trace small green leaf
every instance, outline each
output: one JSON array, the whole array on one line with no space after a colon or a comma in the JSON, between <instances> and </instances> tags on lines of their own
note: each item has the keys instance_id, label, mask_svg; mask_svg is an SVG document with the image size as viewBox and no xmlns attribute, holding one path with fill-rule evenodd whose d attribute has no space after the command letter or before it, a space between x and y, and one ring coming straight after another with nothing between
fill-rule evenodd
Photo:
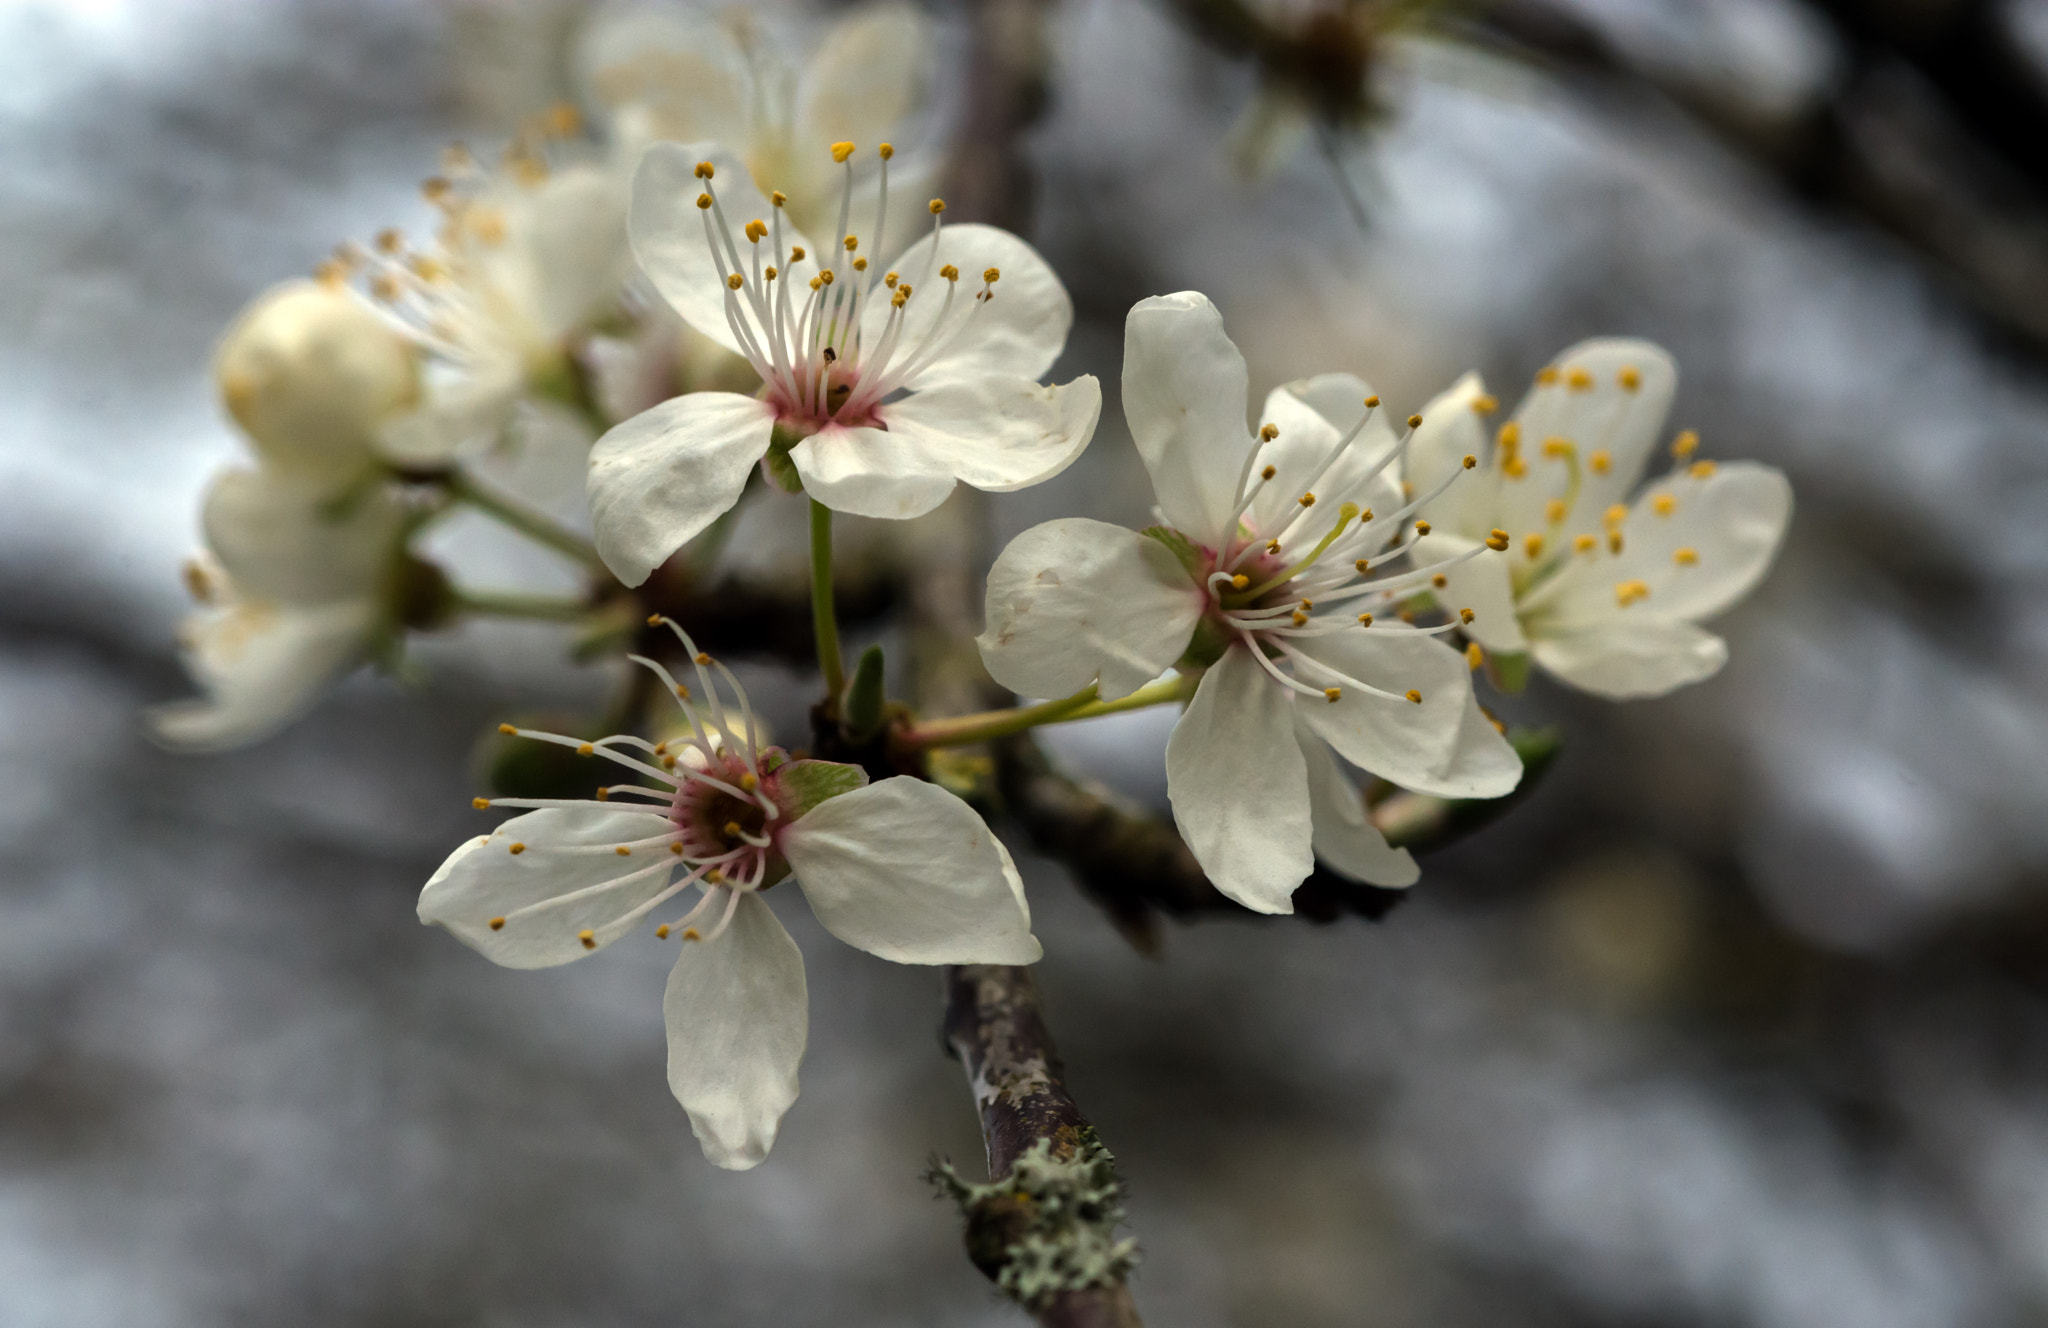
<instances>
[{"instance_id":1,"label":"small green leaf","mask_svg":"<svg viewBox=\"0 0 2048 1328\"><path fill-rule=\"evenodd\" d=\"M1201 549L1180 532L1170 527L1160 525L1146 528L1140 533L1159 542L1172 552L1191 578L1200 581L1205 573L1206 558Z\"/></svg>"},{"instance_id":2,"label":"small green leaf","mask_svg":"<svg viewBox=\"0 0 2048 1328\"><path fill-rule=\"evenodd\" d=\"M1526 653L1500 654L1488 653L1488 675L1496 688L1506 694L1517 694L1524 690L1528 680L1531 664L1530 656Z\"/></svg>"},{"instance_id":3,"label":"small green leaf","mask_svg":"<svg viewBox=\"0 0 2048 1328\"><path fill-rule=\"evenodd\" d=\"M856 742L864 742L878 731L883 720L884 690L884 655L880 645L871 645L861 656L846 690L842 711L842 723L849 738Z\"/></svg>"},{"instance_id":4,"label":"small green leaf","mask_svg":"<svg viewBox=\"0 0 2048 1328\"><path fill-rule=\"evenodd\" d=\"M779 796L777 800L786 816L794 820L829 799L864 787L868 782L867 774L858 767L829 761L807 759L794 761L775 772L775 786Z\"/></svg>"}]
</instances>

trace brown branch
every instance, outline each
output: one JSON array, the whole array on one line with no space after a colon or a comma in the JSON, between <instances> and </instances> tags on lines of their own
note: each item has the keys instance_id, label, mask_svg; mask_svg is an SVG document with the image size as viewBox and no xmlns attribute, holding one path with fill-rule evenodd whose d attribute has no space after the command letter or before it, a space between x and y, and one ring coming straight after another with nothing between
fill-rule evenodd
<instances>
[{"instance_id":1,"label":"brown branch","mask_svg":"<svg viewBox=\"0 0 2048 1328\"><path fill-rule=\"evenodd\" d=\"M949 1048L964 1064L981 1120L990 1177L998 1181L1017 1172L1019 1161L1036 1152L1054 1163L1085 1168L1098 1148L1094 1131L1067 1090L1062 1063L1045 1024L1030 968L967 964L945 970L946 1002L944 1031ZM1046 1328L1140 1328L1141 1320L1119 1270L1107 1284L1047 1291L1028 1305ZM1015 1249L1017 1229L1030 1222L1031 1196L1021 1188L1014 1194L992 1194L970 1210L967 1240L976 1264L994 1280Z\"/></svg>"}]
</instances>

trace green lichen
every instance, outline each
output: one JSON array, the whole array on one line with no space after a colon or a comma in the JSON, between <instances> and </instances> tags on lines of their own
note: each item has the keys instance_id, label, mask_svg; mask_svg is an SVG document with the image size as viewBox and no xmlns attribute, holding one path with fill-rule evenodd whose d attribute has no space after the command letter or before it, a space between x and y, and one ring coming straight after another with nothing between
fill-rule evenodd
<instances>
[{"instance_id":1,"label":"green lichen","mask_svg":"<svg viewBox=\"0 0 2048 1328\"><path fill-rule=\"evenodd\" d=\"M1089 1129L1072 1145L1071 1156L1061 1158L1051 1138L1042 1138L1017 1159L1008 1175L986 1185L964 1181L949 1163L938 1162L930 1175L939 1192L959 1205L967 1224L966 1239L971 1259L998 1287L1027 1309L1037 1310L1058 1293L1120 1284L1138 1261L1135 1240L1115 1238L1115 1229L1125 1220L1121 1185L1112 1155Z\"/></svg>"}]
</instances>

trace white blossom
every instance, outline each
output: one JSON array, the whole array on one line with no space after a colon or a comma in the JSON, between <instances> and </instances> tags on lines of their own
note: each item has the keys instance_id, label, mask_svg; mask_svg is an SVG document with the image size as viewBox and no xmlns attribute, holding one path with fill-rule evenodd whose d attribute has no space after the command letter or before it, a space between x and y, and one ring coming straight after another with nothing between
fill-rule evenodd
<instances>
[{"instance_id":1,"label":"white blossom","mask_svg":"<svg viewBox=\"0 0 2048 1328\"><path fill-rule=\"evenodd\" d=\"M331 684L366 659L396 630L396 597L409 511L382 486L374 485L338 498L294 478L265 469L228 471L217 478L205 501L202 517L209 553L187 564L186 583L201 607L183 623L180 636L187 667L207 695L158 707L148 716L153 733L166 744L189 749L212 749L244 744L266 736L308 709Z\"/></svg>"},{"instance_id":2,"label":"white blossom","mask_svg":"<svg viewBox=\"0 0 2048 1328\"><path fill-rule=\"evenodd\" d=\"M1382 565L1406 554L1416 503L1404 501L1398 471L1402 443L1383 422L1369 388L1346 374L1293 382L1269 395L1258 434L1246 428L1247 367L1207 297L1190 292L1141 301L1127 318L1122 397L1132 434L1150 474L1163 526L1141 533L1083 518L1052 521L1021 534L999 557L989 577L982 656L995 679L1021 694L1060 697L1095 683L1103 700L1125 696L1172 665L1206 669L1167 746L1168 793L1183 837L1219 890L1259 912L1291 912L1290 895L1318 858L1342 873L1386 886L1411 884L1417 868L1374 829L1337 757L1410 789L1448 797L1497 797L1518 783L1520 762L1475 701L1464 657L1396 615L1402 604L1447 569L1426 565L1384 576Z\"/></svg>"},{"instance_id":3,"label":"white blossom","mask_svg":"<svg viewBox=\"0 0 2048 1328\"><path fill-rule=\"evenodd\" d=\"M1061 352L1073 318L1072 300L1048 264L1022 239L986 224L943 225L943 203L931 201L929 232L884 266L892 245L886 184L890 148L882 144L872 230L856 235L851 227L854 145L843 141L829 150L844 172L835 240L820 252L786 214L783 194L764 198L733 152L711 144L657 144L646 152L635 175L628 230L641 268L688 325L748 359L764 384L759 396L697 391L666 402L610 430L593 448L588 487L598 550L621 581L637 586L674 551L735 504L753 467L776 448L812 498L842 513L901 520L930 512L961 482L992 492L1019 489L1059 474L1087 446L1100 412L1100 385L1088 375L1060 387L1037 382Z\"/></svg>"},{"instance_id":4,"label":"white blossom","mask_svg":"<svg viewBox=\"0 0 2048 1328\"><path fill-rule=\"evenodd\" d=\"M1021 882L1006 850L967 803L932 784L905 776L870 784L858 767L791 757L764 743L744 693L728 670L700 652L678 627L676 633L692 656L697 687L680 684L660 663L635 656L677 696L690 732L672 743L619 735L591 742L504 726L506 733L568 746L611 762L641 781L602 788L594 800L479 798L476 805L533 808L457 849L431 878L418 901L421 921L443 926L496 963L515 968L545 968L578 959L612 944L678 896L697 890L696 904L654 930L682 943L665 995L670 1087L687 1113L708 1160L740 1170L762 1162L796 1093L807 1032L806 986L801 954L760 896L783 879L794 878L819 922L838 939L895 962L1030 964L1040 957Z\"/></svg>"},{"instance_id":5,"label":"white blossom","mask_svg":"<svg viewBox=\"0 0 2048 1328\"><path fill-rule=\"evenodd\" d=\"M1525 654L1566 684L1613 699L1656 696L1715 674L1727 659L1724 640L1697 624L1737 603L1762 578L1781 541L1793 507L1790 485L1778 470L1750 462L1718 463L1696 459L1697 434L1681 433L1673 444L1674 467L1636 490L1658 445L1676 386L1676 366L1664 350L1643 340L1597 339L1572 346L1546 368L1488 450L1483 417L1493 404L1477 374L1468 375L1429 406L1410 450L1410 477L1425 488L1473 452L1489 463L1422 508L1433 529L1425 543L1432 556L1452 558L1492 539L1507 556L1468 561L1451 568L1440 600L1475 610L1466 632L1488 651L1510 657Z\"/></svg>"}]
</instances>

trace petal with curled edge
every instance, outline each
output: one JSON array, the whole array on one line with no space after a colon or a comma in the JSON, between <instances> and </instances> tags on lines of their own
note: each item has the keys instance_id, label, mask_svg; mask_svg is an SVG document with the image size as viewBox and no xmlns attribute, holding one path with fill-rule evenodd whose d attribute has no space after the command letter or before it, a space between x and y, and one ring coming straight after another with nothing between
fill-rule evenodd
<instances>
[{"instance_id":1,"label":"petal with curled edge","mask_svg":"<svg viewBox=\"0 0 2048 1328\"><path fill-rule=\"evenodd\" d=\"M504 967L527 969L555 966L585 957L629 932L637 919L627 916L667 887L676 861L663 843L630 848L627 856L616 855L615 848L668 834L674 827L665 815L594 807L542 808L510 819L493 832L462 845L437 869L420 896L417 910L422 923L443 926L470 947ZM519 910L549 904L521 916ZM587 946L580 933L591 932Z\"/></svg>"},{"instance_id":2,"label":"petal with curled edge","mask_svg":"<svg viewBox=\"0 0 2048 1328\"><path fill-rule=\"evenodd\" d=\"M758 893L740 894L730 927L706 942L685 942L668 979L663 1005L669 1049L668 1077L671 1090L688 1115L705 1157L720 1168L745 1171L763 1161L774 1143L781 1119L798 1096L798 1072L808 1036L807 988L802 953Z\"/></svg>"},{"instance_id":3,"label":"petal with curled edge","mask_svg":"<svg viewBox=\"0 0 2048 1328\"><path fill-rule=\"evenodd\" d=\"M1559 636L1535 638L1531 651L1536 663L1565 683L1589 693L1616 700L1652 698L1715 675L1727 660L1727 644L1717 635L1689 622L1648 618L1630 622L1617 618L1602 624L1585 626Z\"/></svg>"},{"instance_id":4,"label":"petal with curled edge","mask_svg":"<svg viewBox=\"0 0 2048 1328\"><path fill-rule=\"evenodd\" d=\"M727 276L732 270L723 235L716 254L705 234L705 217L711 216L715 235L717 214L701 210L695 201L707 186L695 173L699 162L709 161L715 169L710 185L732 234L729 238L744 263L751 263L750 244L739 231L751 220L774 221L774 210L744 165L731 151L707 141L688 144L658 143L647 149L633 175L627 225L633 255L665 300L693 329L737 354L746 352L729 319ZM809 256L802 265L788 265L787 279L807 279L819 255L786 214L780 219L783 255L762 254L763 265L777 262L793 246L802 246ZM769 343L745 291L730 301L730 308L759 346Z\"/></svg>"},{"instance_id":5,"label":"petal with curled edge","mask_svg":"<svg viewBox=\"0 0 2048 1328\"><path fill-rule=\"evenodd\" d=\"M1326 866L1344 876L1385 888L1404 888L1417 882L1420 872L1408 850L1393 848L1371 819L1358 788L1344 772L1329 745L1299 721L1295 731L1305 759L1313 826L1313 848L1316 857Z\"/></svg>"},{"instance_id":6,"label":"petal with curled edge","mask_svg":"<svg viewBox=\"0 0 2048 1328\"><path fill-rule=\"evenodd\" d=\"M1168 791L1177 827L1209 879L1224 895L1255 911L1274 915L1293 912L1292 893L1313 869L1312 824L1305 758L1293 731L1292 694L1271 680L1241 644L1232 646L1204 676L1189 707L1173 730L1166 752Z\"/></svg>"},{"instance_id":7,"label":"petal with curled edge","mask_svg":"<svg viewBox=\"0 0 2048 1328\"><path fill-rule=\"evenodd\" d=\"M902 321L890 361L892 375L903 366L917 366L903 385L916 390L992 377L1038 379L1046 373L1063 350L1075 316L1071 298L1053 269L1031 245L1007 231L974 222L941 226L936 239L928 234L890 263L914 291L900 311L895 310L888 290L877 282L861 319L864 344L876 347L892 316ZM992 267L1000 273L987 300L979 299L984 273ZM940 273L947 264L958 268L958 282L948 282Z\"/></svg>"},{"instance_id":8,"label":"petal with curled edge","mask_svg":"<svg viewBox=\"0 0 2048 1328\"><path fill-rule=\"evenodd\" d=\"M1207 297L1197 292L1183 292L1140 301L1127 315L1122 383L1123 405L1132 438L1146 466L1165 521L1195 541L1219 551L1231 534L1228 518L1237 505L1237 483L1253 439L1246 422L1248 372L1242 356L1224 332L1221 315Z\"/></svg>"},{"instance_id":9,"label":"petal with curled edge","mask_svg":"<svg viewBox=\"0 0 2048 1328\"><path fill-rule=\"evenodd\" d=\"M378 604L369 600L351 600L305 608L237 600L205 609L187 619L180 632L187 669L207 695L154 707L146 715L152 737L172 748L191 751L220 750L255 742L273 733L312 706L328 687L364 659L381 620Z\"/></svg>"},{"instance_id":10,"label":"petal with curled edge","mask_svg":"<svg viewBox=\"0 0 2048 1328\"><path fill-rule=\"evenodd\" d=\"M900 775L826 800L785 829L777 840L819 922L842 941L898 963L1035 963L1041 956L1020 879L1008 855L979 814L958 797L936 785Z\"/></svg>"},{"instance_id":11,"label":"petal with curled edge","mask_svg":"<svg viewBox=\"0 0 2048 1328\"><path fill-rule=\"evenodd\" d=\"M612 428L592 446L587 483L595 542L606 565L629 587L641 585L653 570L737 502L752 469L767 452L775 422L774 408L754 398L731 393L697 392L668 400Z\"/></svg>"},{"instance_id":12,"label":"petal with curled edge","mask_svg":"<svg viewBox=\"0 0 2048 1328\"><path fill-rule=\"evenodd\" d=\"M788 453L809 497L838 512L871 518L906 520L934 511L950 494L956 483L948 458L939 453L928 431L836 426L835 423L803 439Z\"/></svg>"},{"instance_id":13,"label":"petal with curled edge","mask_svg":"<svg viewBox=\"0 0 2048 1328\"><path fill-rule=\"evenodd\" d=\"M942 461L956 478L984 491L1007 492L1038 484L1062 472L1077 459L1091 439L1100 413L1100 387L1095 377L1084 375L1063 386L1043 385L1024 378L983 378L922 390L876 410L889 432L912 440L924 455Z\"/></svg>"},{"instance_id":14,"label":"petal with curled edge","mask_svg":"<svg viewBox=\"0 0 2048 1328\"><path fill-rule=\"evenodd\" d=\"M823 145L844 140L868 149L898 132L929 100L935 55L932 23L908 4L885 4L862 9L833 25L803 69L797 95L796 126L791 140L798 145Z\"/></svg>"},{"instance_id":15,"label":"petal with curled edge","mask_svg":"<svg viewBox=\"0 0 2048 1328\"><path fill-rule=\"evenodd\" d=\"M1172 553L1157 540L1118 526L1082 518L1065 518L1033 527L1012 540L991 569L987 584L985 630L976 642L992 677L1016 693L1034 697L1065 697L1096 681L1101 699L1117 700L1158 676L1183 654L1208 601Z\"/></svg>"}]
</instances>

